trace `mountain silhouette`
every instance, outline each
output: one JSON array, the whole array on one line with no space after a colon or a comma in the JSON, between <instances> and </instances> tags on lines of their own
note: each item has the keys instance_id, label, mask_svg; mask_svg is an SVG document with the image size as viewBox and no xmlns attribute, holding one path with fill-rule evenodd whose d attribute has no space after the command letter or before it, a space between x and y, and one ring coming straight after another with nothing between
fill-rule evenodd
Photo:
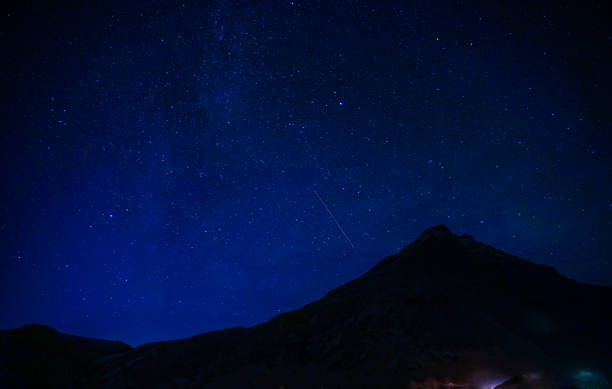
<instances>
[{"instance_id":1,"label":"mountain silhouette","mask_svg":"<svg viewBox=\"0 0 612 389\"><path fill-rule=\"evenodd\" d=\"M87 387L90 377L94 376L94 362L105 355L121 353L131 349L129 345L116 341L109 341L63 334L48 326L34 324L24 326L18 329L0 330L0 388L34 388Z\"/></svg>"},{"instance_id":2,"label":"mountain silhouette","mask_svg":"<svg viewBox=\"0 0 612 389\"><path fill-rule=\"evenodd\" d=\"M147 344L133 348L118 342L100 341L60 334L49 327L29 326L0 332L0 386L7 381L13 387L119 388L407 388L464 386L482 389L502 388L607 387L612 373L612 287L582 284L560 274L551 267L530 262L476 241L469 235L454 235L446 226L440 225L424 231L418 239L396 254L384 259L362 276L333 290L319 300L250 328L239 327L206 333L185 339ZM38 371L43 374L33 376L27 371Z\"/></svg>"}]
</instances>

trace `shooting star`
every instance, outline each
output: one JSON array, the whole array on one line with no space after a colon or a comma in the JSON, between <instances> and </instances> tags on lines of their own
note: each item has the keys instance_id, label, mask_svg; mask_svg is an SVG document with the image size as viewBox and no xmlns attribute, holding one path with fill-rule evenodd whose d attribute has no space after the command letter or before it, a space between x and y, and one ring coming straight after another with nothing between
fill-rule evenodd
<instances>
[{"instance_id":1,"label":"shooting star","mask_svg":"<svg viewBox=\"0 0 612 389\"><path fill-rule=\"evenodd\" d=\"M313 191L317 197L337 226L348 242L351 246L352 248L356 248L355 247L353 243L346 233L333 214L316 190Z\"/></svg>"}]
</instances>

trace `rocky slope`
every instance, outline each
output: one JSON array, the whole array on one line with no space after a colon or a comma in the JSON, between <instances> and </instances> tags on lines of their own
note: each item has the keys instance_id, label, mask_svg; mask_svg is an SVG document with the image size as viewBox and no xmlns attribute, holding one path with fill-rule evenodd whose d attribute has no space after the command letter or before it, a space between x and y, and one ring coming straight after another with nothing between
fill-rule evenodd
<instances>
[{"instance_id":1,"label":"rocky slope","mask_svg":"<svg viewBox=\"0 0 612 389\"><path fill-rule=\"evenodd\" d=\"M489 389L501 384L504 388L580 386L606 386L606 376L612 375L612 288L582 284L561 275L552 268L523 260L476 241L468 235L456 236L443 226L436 226L426 231L414 242L397 254L386 258L362 276L330 292L320 300L251 328L233 328L199 335L186 339L148 344L132 349L122 348L99 357L79 373L78 382L94 388L396 388L459 385Z\"/></svg>"}]
</instances>

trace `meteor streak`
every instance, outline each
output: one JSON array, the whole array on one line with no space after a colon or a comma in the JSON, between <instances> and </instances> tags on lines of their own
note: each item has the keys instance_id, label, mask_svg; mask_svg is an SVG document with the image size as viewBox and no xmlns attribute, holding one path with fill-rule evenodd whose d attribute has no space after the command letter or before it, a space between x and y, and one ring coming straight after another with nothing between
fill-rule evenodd
<instances>
[{"instance_id":1,"label":"meteor streak","mask_svg":"<svg viewBox=\"0 0 612 389\"><path fill-rule=\"evenodd\" d=\"M339 223L329 208L323 200L316 190L313 191L317 197L337 226L348 242L351 246L352 248L356 248L355 247L353 243Z\"/></svg>"}]
</instances>

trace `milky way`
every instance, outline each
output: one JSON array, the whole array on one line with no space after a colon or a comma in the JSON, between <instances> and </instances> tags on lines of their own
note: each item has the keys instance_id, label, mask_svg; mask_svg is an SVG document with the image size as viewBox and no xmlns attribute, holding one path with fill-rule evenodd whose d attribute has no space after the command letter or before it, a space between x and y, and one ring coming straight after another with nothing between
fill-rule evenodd
<instances>
[{"instance_id":1,"label":"milky way","mask_svg":"<svg viewBox=\"0 0 612 389\"><path fill-rule=\"evenodd\" d=\"M168 2L155 0L77 5L59 2L51 8L36 1L3 9L0 36L2 55L1 173L2 179L0 290L0 328L15 327L32 322L52 325L61 331L137 344L238 325L252 325L321 297L329 290L357 276L414 240L423 229L439 223L510 253L555 267L563 274L584 282L611 284L610 248L612 197L610 182L610 26L601 5L587 2L515 2L499 6L498 2L263 1ZM313 190L319 192L344 225L349 245L323 212Z\"/></svg>"}]
</instances>

